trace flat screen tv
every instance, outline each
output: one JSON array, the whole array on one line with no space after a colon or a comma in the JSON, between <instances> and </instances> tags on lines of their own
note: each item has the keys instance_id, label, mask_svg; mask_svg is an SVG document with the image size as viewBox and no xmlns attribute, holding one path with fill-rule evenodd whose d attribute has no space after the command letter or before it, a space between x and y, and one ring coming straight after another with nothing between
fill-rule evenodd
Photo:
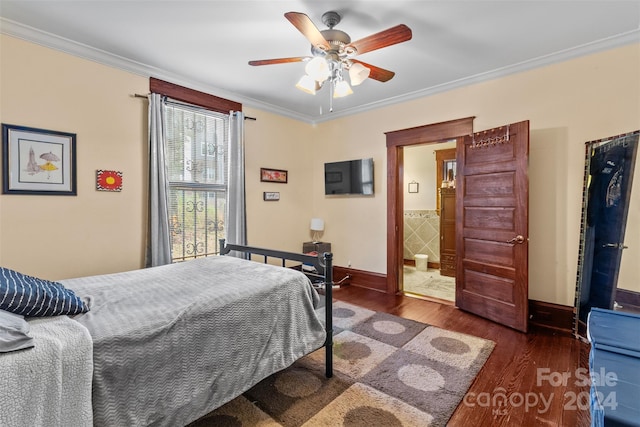
<instances>
[{"instance_id":1,"label":"flat screen tv","mask_svg":"<svg viewBox=\"0 0 640 427\"><path fill-rule=\"evenodd\" d=\"M337 195L341 194L360 195L374 195L374 179L373 158L325 163L324 167L325 191L325 195Z\"/></svg>"}]
</instances>

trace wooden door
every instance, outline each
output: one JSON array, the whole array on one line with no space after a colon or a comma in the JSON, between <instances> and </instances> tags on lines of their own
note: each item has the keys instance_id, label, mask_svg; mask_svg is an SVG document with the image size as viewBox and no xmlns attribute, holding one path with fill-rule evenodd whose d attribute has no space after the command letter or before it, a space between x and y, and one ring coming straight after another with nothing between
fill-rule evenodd
<instances>
[{"instance_id":1,"label":"wooden door","mask_svg":"<svg viewBox=\"0 0 640 427\"><path fill-rule=\"evenodd\" d=\"M521 331L527 332L528 308L528 174L529 121L517 123L477 133L458 139L457 150L456 212L457 263L456 305L462 309Z\"/></svg>"}]
</instances>

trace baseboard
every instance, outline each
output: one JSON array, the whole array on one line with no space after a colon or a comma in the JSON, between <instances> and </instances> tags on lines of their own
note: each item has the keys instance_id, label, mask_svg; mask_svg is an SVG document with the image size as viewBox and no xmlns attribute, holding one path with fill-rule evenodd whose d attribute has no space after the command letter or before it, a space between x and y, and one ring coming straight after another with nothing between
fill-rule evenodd
<instances>
[{"instance_id":1,"label":"baseboard","mask_svg":"<svg viewBox=\"0 0 640 427\"><path fill-rule=\"evenodd\" d=\"M529 325L533 327L543 328L554 332L573 336L574 316L574 307L532 300L529 300ZM334 266L334 282L338 282L348 276L349 278L343 281L343 284L364 288L387 293L386 274L376 273L337 266Z\"/></svg>"},{"instance_id":2,"label":"baseboard","mask_svg":"<svg viewBox=\"0 0 640 427\"><path fill-rule=\"evenodd\" d=\"M574 317L574 307L544 302L533 300L529 300L529 325L551 330L562 334L573 335Z\"/></svg>"},{"instance_id":3,"label":"baseboard","mask_svg":"<svg viewBox=\"0 0 640 427\"><path fill-rule=\"evenodd\" d=\"M618 304L622 306L622 309L631 309L635 311L639 311L640 307L640 293L632 291L617 288L616 291L615 300Z\"/></svg>"},{"instance_id":4,"label":"baseboard","mask_svg":"<svg viewBox=\"0 0 640 427\"><path fill-rule=\"evenodd\" d=\"M344 284L365 288L382 292L387 292L386 274L376 273L344 267L334 266L333 271L333 279L334 283L338 283L347 276L350 277L342 283Z\"/></svg>"},{"instance_id":5,"label":"baseboard","mask_svg":"<svg viewBox=\"0 0 640 427\"><path fill-rule=\"evenodd\" d=\"M430 268L435 269L440 269L440 263L438 262L434 262L428 261L427 265L429 269ZM405 259L404 258L403 263L406 266L410 266L415 267L415 260L411 260Z\"/></svg>"}]
</instances>

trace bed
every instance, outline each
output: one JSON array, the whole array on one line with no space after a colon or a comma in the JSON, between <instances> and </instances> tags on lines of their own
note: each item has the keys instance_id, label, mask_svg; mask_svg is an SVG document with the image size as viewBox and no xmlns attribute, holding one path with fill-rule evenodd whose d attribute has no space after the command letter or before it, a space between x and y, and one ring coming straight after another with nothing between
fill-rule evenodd
<instances>
[{"instance_id":1,"label":"bed","mask_svg":"<svg viewBox=\"0 0 640 427\"><path fill-rule=\"evenodd\" d=\"M85 347L71 382L85 383L88 371L94 379L91 396L81 390L73 395L72 406L83 409L70 424L69 415L58 425L91 425L87 418L87 407L91 408L93 426L184 426L238 396L264 378L288 366L299 358L322 347L326 347L326 376L332 376L331 345L332 341L331 302L332 279L331 253L321 257L221 243L221 254L252 253L264 258L262 263L231 256L217 256L135 271L65 280L59 282L88 302L90 310L71 319L64 316L30 321L33 333L40 329L39 322L48 325L58 322L73 326L74 337ZM36 347L12 354L24 358L52 357L42 354L43 346L36 340ZM306 275L294 268L283 268L285 260L293 261L299 265L312 265L315 271ZM66 372L56 372L56 381L70 381ZM282 267L268 263L270 257L282 259ZM7 367L6 360L0 354L0 371ZM57 404L53 402L39 402L51 409ZM70 401L61 392L60 402ZM94 362L87 367L87 357ZM0 400L13 398L0 395ZM324 294L321 299L316 287ZM10 402L0 401L3 407Z\"/></svg>"}]
</instances>

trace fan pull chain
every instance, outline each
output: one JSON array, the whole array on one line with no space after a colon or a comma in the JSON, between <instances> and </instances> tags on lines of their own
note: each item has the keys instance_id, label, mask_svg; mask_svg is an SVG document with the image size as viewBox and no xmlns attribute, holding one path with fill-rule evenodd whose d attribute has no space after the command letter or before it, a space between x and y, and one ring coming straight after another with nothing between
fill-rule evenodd
<instances>
[{"instance_id":1,"label":"fan pull chain","mask_svg":"<svg viewBox=\"0 0 640 427\"><path fill-rule=\"evenodd\" d=\"M330 107L329 111L330 113L333 112L333 104L334 86L333 81L331 81L329 82L330 90Z\"/></svg>"}]
</instances>

